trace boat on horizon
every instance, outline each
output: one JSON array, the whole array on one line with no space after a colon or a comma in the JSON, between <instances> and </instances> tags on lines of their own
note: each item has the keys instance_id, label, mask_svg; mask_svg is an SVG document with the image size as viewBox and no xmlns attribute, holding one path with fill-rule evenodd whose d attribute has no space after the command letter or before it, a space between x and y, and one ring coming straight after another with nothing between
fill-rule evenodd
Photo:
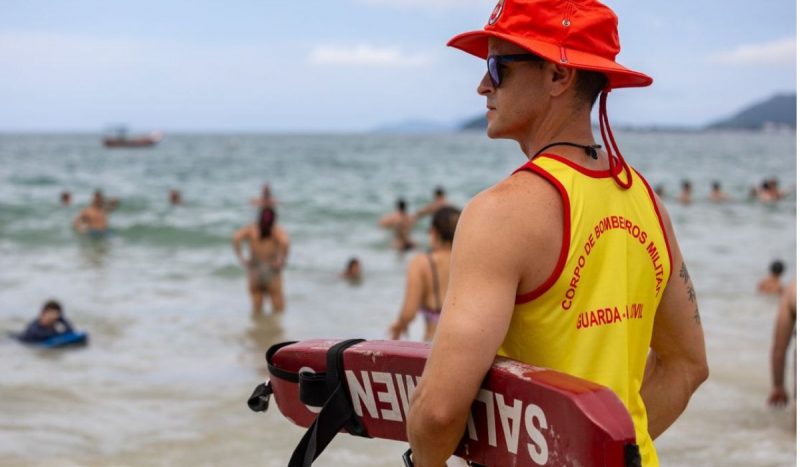
<instances>
[{"instance_id":1,"label":"boat on horizon","mask_svg":"<svg viewBox=\"0 0 800 467\"><path fill-rule=\"evenodd\" d=\"M113 130L113 132L103 138L103 145L108 148L140 148L156 146L163 138L163 133L159 131L151 132L147 134L137 135L129 135L126 128L122 127Z\"/></svg>"}]
</instances>

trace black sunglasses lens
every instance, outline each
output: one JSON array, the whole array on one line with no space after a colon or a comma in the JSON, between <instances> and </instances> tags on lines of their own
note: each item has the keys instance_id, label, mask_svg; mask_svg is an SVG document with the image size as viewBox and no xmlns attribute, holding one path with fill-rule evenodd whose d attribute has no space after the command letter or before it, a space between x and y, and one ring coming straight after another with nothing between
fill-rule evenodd
<instances>
[{"instance_id":1,"label":"black sunglasses lens","mask_svg":"<svg viewBox=\"0 0 800 467\"><path fill-rule=\"evenodd\" d=\"M496 88L500 86L501 79L498 61L495 56L489 56L487 60L487 65L489 76L493 86Z\"/></svg>"}]
</instances>

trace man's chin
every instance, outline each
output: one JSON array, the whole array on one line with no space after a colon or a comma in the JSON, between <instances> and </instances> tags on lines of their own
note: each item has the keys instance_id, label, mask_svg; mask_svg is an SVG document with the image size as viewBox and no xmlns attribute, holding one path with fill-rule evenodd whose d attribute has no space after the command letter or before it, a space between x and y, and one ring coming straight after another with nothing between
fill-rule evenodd
<instances>
[{"instance_id":1,"label":"man's chin","mask_svg":"<svg viewBox=\"0 0 800 467\"><path fill-rule=\"evenodd\" d=\"M498 124L494 124L490 120L487 125L486 131L487 137L493 139L504 138L500 128Z\"/></svg>"}]
</instances>

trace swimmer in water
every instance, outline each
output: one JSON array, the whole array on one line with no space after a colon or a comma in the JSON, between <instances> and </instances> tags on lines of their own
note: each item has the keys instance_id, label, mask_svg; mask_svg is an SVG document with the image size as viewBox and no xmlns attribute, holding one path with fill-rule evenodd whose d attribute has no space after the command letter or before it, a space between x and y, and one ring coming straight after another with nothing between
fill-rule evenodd
<instances>
[{"instance_id":1,"label":"swimmer in water","mask_svg":"<svg viewBox=\"0 0 800 467\"><path fill-rule=\"evenodd\" d=\"M68 191L63 191L60 196L60 201L63 206L69 206L71 203L71 193Z\"/></svg>"},{"instance_id":2,"label":"swimmer in water","mask_svg":"<svg viewBox=\"0 0 800 467\"><path fill-rule=\"evenodd\" d=\"M729 200L729 195L722 191L720 182L716 181L712 181L712 187L711 192L709 197L710 201L715 202L724 202Z\"/></svg>"},{"instance_id":3,"label":"swimmer in water","mask_svg":"<svg viewBox=\"0 0 800 467\"><path fill-rule=\"evenodd\" d=\"M232 242L235 253L241 264L246 268L248 275L248 286L252 302L252 313L257 316L263 312L263 304L264 292L270 296L273 312L282 312L285 306L285 302L283 293L282 272L287 263L290 242L287 234L282 227L276 223L277 216L273 208L263 208L260 212L257 222L243 227L234 234ZM250 253L250 259L245 259L242 252L242 242L248 242Z\"/></svg>"},{"instance_id":4,"label":"swimmer in water","mask_svg":"<svg viewBox=\"0 0 800 467\"><path fill-rule=\"evenodd\" d=\"M95 190L92 203L87 207L83 209L75 219L73 223L75 230L82 234L86 234L93 237L101 237L106 235L108 231L108 215L118 206L119 202L117 198L113 198L106 200L101 190Z\"/></svg>"},{"instance_id":5,"label":"swimmer in water","mask_svg":"<svg viewBox=\"0 0 800 467\"><path fill-rule=\"evenodd\" d=\"M379 222L380 227L394 230L394 236L393 247L402 252L408 251L414 248L415 244L411 238L411 233L415 220L407 211L407 205L405 199L399 198L396 204L396 211L388 214L381 218Z\"/></svg>"},{"instance_id":6,"label":"swimmer in water","mask_svg":"<svg viewBox=\"0 0 800 467\"><path fill-rule=\"evenodd\" d=\"M63 317L63 310L61 304L54 300L49 300L43 306L38 317L29 324L24 333L19 336L20 341L31 343L40 342L50 338L58 336L65 333L72 332L72 325Z\"/></svg>"},{"instance_id":7,"label":"swimmer in water","mask_svg":"<svg viewBox=\"0 0 800 467\"><path fill-rule=\"evenodd\" d=\"M424 341L428 342L432 341L438 324L450 275L450 260L453 239L460 212L449 206L440 209L434 214L429 232L430 252L417 254L408 265L405 296L399 315L389 329L390 338L395 340L407 333L407 328L416 316L418 312L422 314L425 321Z\"/></svg>"},{"instance_id":8,"label":"swimmer in water","mask_svg":"<svg viewBox=\"0 0 800 467\"><path fill-rule=\"evenodd\" d=\"M182 195L180 191L175 189L171 189L169 193L169 201L171 205L181 205L183 202Z\"/></svg>"},{"instance_id":9,"label":"swimmer in water","mask_svg":"<svg viewBox=\"0 0 800 467\"><path fill-rule=\"evenodd\" d=\"M686 205L691 204L692 198L692 183L688 180L684 180L681 184L682 188L678 198L678 200L681 204Z\"/></svg>"},{"instance_id":10,"label":"swimmer in water","mask_svg":"<svg viewBox=\"0 0 800 467\"><path fill-rule=\"evenodd\" d=\"M781 277L785 269L784 263L779 260L771 262L769 275L763 278L758 285L758 291L763 294L780 294L783 289L781 282Z\"/></svg>"},{"instance_id":11,"label":"swimmer in water","mask_svg":"<svg viewBox=\"0 0 800 467\"><path fill-rule=\"evenodd\" d=\"M251 204L256 207L261 208L275 208L277 204L277 199L271 195L271 187L267 184L263 184L262 191L260 198L255 198L251 200Z\"/></svg>"},{"instance_id":12,"label":"swimmer in water","mask_svg":"<svg viewBox=\"0 0 800 467\"><path fill-rule=\"evenodd\" d=\"M361 263L359 259L353 256L348 262L344 271L342 272L341 277L346 280L353 284L359 284L362 280L362 268Z\"/></svg>"}]
</instances>

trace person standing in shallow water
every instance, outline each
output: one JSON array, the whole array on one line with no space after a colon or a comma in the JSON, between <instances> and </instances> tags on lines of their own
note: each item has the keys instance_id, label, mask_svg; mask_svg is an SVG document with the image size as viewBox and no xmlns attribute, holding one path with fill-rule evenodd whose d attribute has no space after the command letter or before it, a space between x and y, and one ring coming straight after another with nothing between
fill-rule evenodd
<instances>
[{"instance_id":1,"label":"person standing in shallow water","mask_svg":"<svg viewBox=\"0 0 800 467\"><path fill-rule=\"evenodd\" d=\"M95 190L92 203L87 207L83 209L75 219L73 223L75 230L82 234L87 234L91 236L103 236L108 233L108 215L118 206L119 202L117 198L113 198L106 200L101 190Z\"/></svg>"},{"instance_id":2,"label":"person standing in shallow water","mask_svg":"<svg viewBox=\"0 0 800 467\"><path fill-rule=\"evenodd\" d=\"M786 362L789 345L796 332L796 277L786 288L782 294L776 318L771 356L772 380L772 389L767 401L770 406L777 407L783 407L788 403L790 398L785 384ZM794 399L796 399L796 382L795 384ZM795 381L796 379L796 365L795 367Z\"/></svg>"},{"instance_id":3,"label":"person standing in shallow water","mask_svg":"<svg viewBox=\"0 0 800 467\"><path fill-rule=\"evenodd\" d=\"M433 214L443 207L451 206L446 196L446 193L443 187L437 186L434 190L434 198L425 206L417 211L414 216L416 221Z\"/></svg>"},{"instance_id":4,"label":"person standing in shallow water","mask_svg":"<svg viewBox=\"0 0 800 467\"><path fill-rule=\"evenodd\" d=\"M418 312L422 314L425 321L425 328L424 341L429 342L433 339L440 316L443 298L446 294L450 273L450 262L452 243L460 212L452 207L444 207L434 213L429 232L431 252L418 254L412 258L408 266L406 287L403 303L398 317L389 329L390 338L395 340L406 334L408 326L416 316Z\"/></svg>"},{"instance_id":5,"label":"person standing in shallow water","mask_svg":"<svg viewBox=\"0 0 800 467\"><path fill-rule=\"evenodd\" d=\"M653 440L666 430L684 410L692 394L709 375L697 296L666 210L641 176L627 164L616 144L608 118L607 97L610 89L650 85L652 78L623 67L615 61L619 48L616 14L597 0L500 0L484 29L455 36L448 44L486 60L487 70L477 90L486 99L489 137L516 140L527 162L505 180L475 196L463 210L453 243L449 285L436 335L421 379L413 395L406 428L416 467L441 467L464 434L471 407L486 373L498 355L563 372L610 388L630 412L643 467L659 465ZM598 96L604 151L595 143L591 123L591 109Z\"/></svg>"},{"instance_id":6,"label":"person standing in shallow water","mask_svg":"<svg viewBox=\"0 0 800 467\"><path fill-rule=\"evenodd\" d=\"M396 210L382 217L379 222L379 225L384 228L393 230L394 234L393 245L398 251L403 252L413 249L416 245L411 238L411 234L415 221L414 217L407 212L407 204L404 198L398 198L396 205Z\"/></svg>"},{"instance_id":7,"label":"person standing in shallow water","mask_svg":"<svg viewBox=\"0 0 800 467\"><path fill-rule=\"evenodd\" d=\"M243 227L234 234L232 242L235 253L240 263L247 270L248 286L251 298L253 314L261 314L263 310L263 301L265 293L269 295L274 313L284 311L285 303L283 291L282 272L287 263L290 240L284 229L277 224L277 215L272 208L266 207L260 211L257 222ZM250 253L249 259L245 259L242 252L242 242L248 242Z\"/></svg>"}]
</instances>

